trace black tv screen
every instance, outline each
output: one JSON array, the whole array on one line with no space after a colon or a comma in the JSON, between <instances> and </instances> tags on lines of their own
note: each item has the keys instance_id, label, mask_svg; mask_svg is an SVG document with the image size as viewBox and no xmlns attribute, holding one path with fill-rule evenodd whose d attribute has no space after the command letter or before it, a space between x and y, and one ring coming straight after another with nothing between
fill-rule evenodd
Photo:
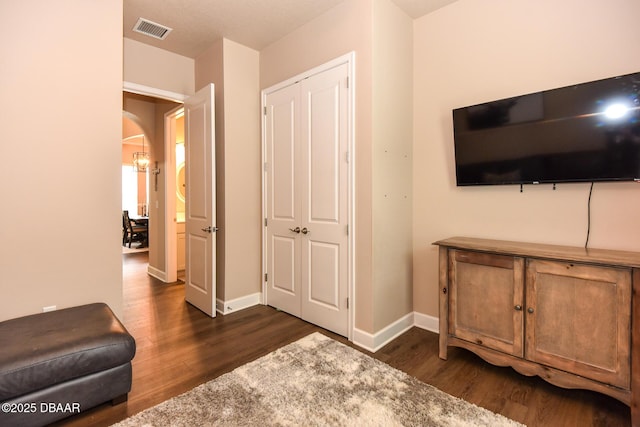
<instances>
[{"instance_id":1,"label":"black tv screen","mask_svg":"<svg viewBox=\"0 0 640 427\"><path fill-rule=\"evenodd\" d=\"M457 185L523 184L636 180L640 178L640 72L631 74L474 105L453 110L454 141Z\"/></svg>"}]
</instances>

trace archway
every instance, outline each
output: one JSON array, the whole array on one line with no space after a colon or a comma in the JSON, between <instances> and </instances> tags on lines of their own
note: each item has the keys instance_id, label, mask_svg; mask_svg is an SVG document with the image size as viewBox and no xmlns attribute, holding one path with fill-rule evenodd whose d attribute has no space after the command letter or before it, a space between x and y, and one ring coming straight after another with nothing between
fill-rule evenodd
<instances>
[{"instance_id":1,"label":"archway","mask_svg":"<svg viewBox=\"0 0 640 427\"><path fill-rule=\"evenodd\" d=\"M133 154L137 152L148 152L148 138L140 125L136 116L123 110L122 127L122 180L121 185L122 189L122 210L127 211L130 217L135 218L144 218L148 217L149 211L148 172L141 172L134 169L133 158ZM133 249L139 251L147 251L149 246L140 244ZM131 252L131 249L123 245L125 252Z\"/></svg>"}]
</instances>

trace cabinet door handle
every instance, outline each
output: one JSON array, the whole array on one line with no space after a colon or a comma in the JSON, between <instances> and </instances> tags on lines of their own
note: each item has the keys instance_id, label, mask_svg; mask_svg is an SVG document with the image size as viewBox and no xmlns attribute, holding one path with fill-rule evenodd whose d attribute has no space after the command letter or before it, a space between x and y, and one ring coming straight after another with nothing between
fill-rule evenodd
<instances>
[{"instance_id":1,"label":"cabinet door handle","mask_svg":"<svg viewBox=\"0 0 640 427\"><path fill-rule=\"evenodd\" d=\"M527 311L531 314L534 313L534 309L531 307L529 307Z\"/></svg>"},{"instance_id":2,"label":"cabinet door handle","mask_svg":"<svg viewBox=\"0 0 640 427\"><path fill-rule=\"evenodd\" d=\"M514 307L516 311L522 311L522 306L520 305L515 305L515 307Z\"/></svg>"}]
</instances>

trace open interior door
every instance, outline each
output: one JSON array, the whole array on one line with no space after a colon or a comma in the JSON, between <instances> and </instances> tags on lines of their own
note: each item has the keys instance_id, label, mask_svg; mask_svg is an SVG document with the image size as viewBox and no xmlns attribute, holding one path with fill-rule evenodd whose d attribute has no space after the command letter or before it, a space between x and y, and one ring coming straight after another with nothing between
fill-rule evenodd
<instances>
[{"instance_id":1,"label":"open interior door","mask_svg":"<svg viewBox=\"0 0 640 427\"><path fill-rule=\"evenodd\" d=\"M216 314L216 197L215 174L215 151L214 86L210 84L185 101L185 181L186 185L185 210L186 281L185 286L185 300L213 318Z\"/></svg>"}]
</instances>

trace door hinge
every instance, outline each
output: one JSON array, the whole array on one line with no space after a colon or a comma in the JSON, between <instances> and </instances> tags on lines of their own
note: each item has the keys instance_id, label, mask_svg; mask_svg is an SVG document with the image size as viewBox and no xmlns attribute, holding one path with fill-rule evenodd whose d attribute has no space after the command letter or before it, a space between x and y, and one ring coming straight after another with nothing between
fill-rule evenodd
<instances>
[{"instance_id":1,"label":"door hinge","mask_svg":"<svg viewBox=\"0 0 640 427\"><path fill-rule=\"evenodd\" d=\"M264 276L264 281L267 282L268 280L268 275L266 272Z\"/></svg>"},{"instance_id":2,"label":"door hinge","mask_svg":"<svg viewBox=\"0 0 640 427\"><path fill-rule=\"evenodd\" d=\"M346 163L349 163L350 161L350 152L348 151L346 151L345 155L345 159Z\"/></svg>"},{"instance_id":3,"label":"door hinge","mask_svg":"<svg viewBox=\"0 0 640 427\"><path fill-rule=\"evenodd\" d=\"M264 226L267 227L268 225L268 220L266 217L264 220Z\"/></svg>"},{"instance_id":4,"label":"door hinge","mask_svg":"<svg viewBox=\"0 0 640 427\"><path fill-rule=\"evenodd\" d=\"M346 80L346 87L348 90L349 86L349 78L347 75Z\"/></svg>"},{"instance_id":5,"label":"door hinge","mask_svg":"<svg viewBox=\"0 0 640 427\"><path fill-rule=\"evenodd\" d=\"M346 301L346 308L349 309L349 298L347 298Z\"/></svg>"},{"instance_id":6,"label":"door hinge","mask_svg":"<svg viewBox=\"0 0 640 427\"><path fill-rule=\"evenodd\" d=\"M267 106L264 106L263 111L263 113L266 117L267 113Z\"/></svg>"},{"instance_id":7,"label":"door hinge","mask_svg":"<svg viewBox=\"0 0 640 427\"><path fill-rule=\"evenodd\" d=\"M268 172L268 162L264 162L264 172Z\"/></svg>"},{"instance_id":8,"label":"door hinge","mask_svg":"<svg viewBox=\"0 0 640 427\"><path fill-rule=\"evenodd\" d=\"M349 235L349 226L347 223L346 228L346 235Z\"/></svg>"}]
</instances>

